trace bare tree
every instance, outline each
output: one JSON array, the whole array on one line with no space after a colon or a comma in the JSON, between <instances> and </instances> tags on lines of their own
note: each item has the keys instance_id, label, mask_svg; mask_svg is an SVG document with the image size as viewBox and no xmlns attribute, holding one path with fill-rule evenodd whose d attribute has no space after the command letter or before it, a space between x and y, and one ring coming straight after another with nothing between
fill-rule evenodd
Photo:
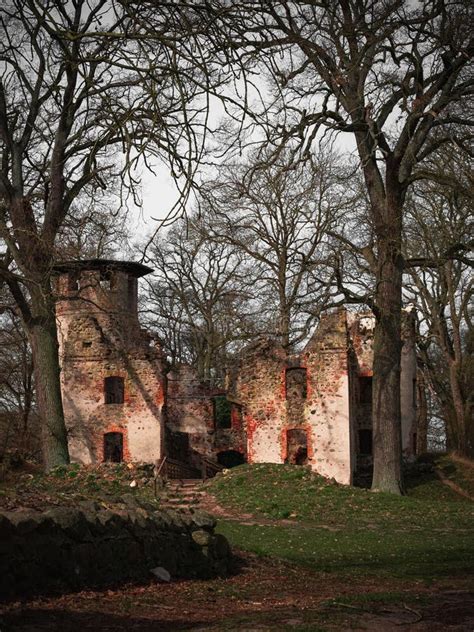
<instances>
[{"instance_id":1,"label":"bare tree","mask_svg":"<svg viewBox=\"0 0 474 632\"><path fill-rule=\"evenodd\" d=\"M13 446L23 455L27 446L27 439L30 428L30 420L34 405L34 387L32 359L27 337L15 312L15 307L7 293L3 290L0 294L0 345L2 352L0 359L0 420L1 424L0 433L2 437L0 444L0 460L4 459L7 451Z\"/></svg>"},{"instance_id":2,"label":"bare tree","mask_svg":"<svg viewBox=\"0 0 474 632\"><path fill-rule=\"evenodd\" d=\"M343 216L351 207L354 201L346 196L341 170L336 169L337 156L327 155L295 162L290 151L283 151L274 162L263 151L254 151L248 160L240 164L225 165L214 180L206 183L201 189L205 221L210 239L219 243L226 243L239 250L250 263L250 275L261 305L261 315L266 314L267 330L278 337L285 348L291 348L305 337L323 309L336 299L332 276L332 263L333 247L329 233L335 231Z\"/></svg>"},{"instance_id":3,"label":"bare tree","mask_svg":"<svg viewBox=\"0 0 474 632\"><path fill-rule=\"evenodd\" d=\"M66 217L56 238L55 257L59 260L71 260L81 258L111 258L115 256L125 258L132 256L131 235L131 228L128 208L116 204L117 199L107 194L104 200L90 199L79 199L71 207L70 212Z\"/></svg>"},{"instance_id":4,"label":"bare tree","mask_svg":"<svg viewBox=\"0 0 474 632\"><path fill-rule=\"evenodd\" d=\"M164 158L177 178L181 173L189 180L202 148L201 144L207 121L207 88L209 82L204 51L199 40L205 29L201 13L193 20L193 9L170 3L139 3L116 0L77 0L71 3L54 0L5 0L0 10L3 32L0 41L0 237L4 246L0 275L17 303L29 338L34 359L38 406L42 421L44 462L47 468L69 461L59 382L59 369L51 275L58 235L78 196L91 197L118 181L136 196L137 186L133 170L143 158L146 164Z\"/></svg>"},{"instance_id":5,"label":"bare tree","mask_svg":"<svg viewBox=\"0 0 474 632\"><path fill-rule=\"evenodd\" d=\"M173 362L190 362L195 365L199 378L207 383L222 385L225 374L227 359L234 345L247 337L247 326L251 310L247 268L239 251L234 247L209 240L199 217L193 216L175 224L166 235L152 245L150 263L155 267L155 275L151 282L148 304L148 321L157 330Z\"/></svg>"},{"instance_id":6,"label":"bare tree","mask_svg":"<svg viewBox=\"0 0 474 632\"><path fill-rule=\"evenodd\" d=\"M474 244L474 185L472 160L460 151L446 149L432 158L429 171L430 177L415 184L408 208L406 234L407 246L406 261L410 267L406 291L411 300L416 303L421 320L419 346L428 379L438 399L446 429L447 447L463 456L474 456L474 402L472 388L474 369L472 354L474 341L472 268L474 264L469 252Z\"/></svg>"},{"instance_id":7,"label":"bare tree","mask_svg":"<svg viewBox=\"0 0 474 632\"><path fill-rule=\"evenodd\" d=\"M456 127L472 124L472 120L453 106L472 94L474 83L471 63L474 52L472 33L472 5L464 0L424 0L415 4L398 0L333 0L290 2L274 1L226 3L215 0L227 46L238 53L241 62L256 67L263 64L274 82L275 99L264 111L265 123L275 120L274 131L282 141L299 140L302 151L310 151L312 144L328 134L349 133L355 143L368 197L373 241L365 244L376 282L372 307L375 314L373 411L374 415L374 466L373 489L400 493L402 488L401 474L400 403L401 303L404 262L402 251L402 231L406 196L412 182L416 165L428 158L437 147L450 141L464 142L457 136Z\"/></svg>"}]
</instances>

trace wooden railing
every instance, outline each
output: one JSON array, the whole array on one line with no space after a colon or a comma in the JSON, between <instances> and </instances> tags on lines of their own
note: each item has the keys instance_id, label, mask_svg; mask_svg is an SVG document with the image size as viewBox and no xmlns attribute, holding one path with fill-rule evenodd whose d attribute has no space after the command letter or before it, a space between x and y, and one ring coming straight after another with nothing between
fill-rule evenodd
<instances>
[{"instance_id":1,"label":"wooden railing","mask_svg":"<svg viewBox=\"0 0 474 632\"><path fill-rule=\"evenodd\" d=\"M224 467L216 462L206 457L201 456L201 477L205 480L214 477L216 474L224 469Z\"/></svg>"},{"instance_id":2,"label":"wooden railing","mask_svg":"<svg viewBox=\"0 0 474 632\"><path fill-rule=\"evenodd\" d=\"M154 470L154 479L155 497L157 493L157 487L160 480L165 481L169 479L187 479L200 478L205 480L216 475L216 473L224 469L220 464L206 457L200 455L199 460L199 467L194 467L184 462L165 456L159 461L156 462Z\"/></svg>"}]
</instances>

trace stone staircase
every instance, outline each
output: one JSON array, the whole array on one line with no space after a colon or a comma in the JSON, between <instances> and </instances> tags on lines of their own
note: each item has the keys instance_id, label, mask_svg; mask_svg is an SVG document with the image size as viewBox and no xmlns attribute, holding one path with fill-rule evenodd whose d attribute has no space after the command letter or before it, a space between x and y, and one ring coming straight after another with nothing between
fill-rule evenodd
<instances>
[{"instance_id":1,"label":"stone staircase","mask_svg":"<svg viewBox=\"0 0 474 632\"><path fill-rule=\"evenodd\" d=\"M174 510L197 508L205 493L202 487L203 483L203 479L170 479L158 493L161 507Z\"/></svg>"}]
</instances>

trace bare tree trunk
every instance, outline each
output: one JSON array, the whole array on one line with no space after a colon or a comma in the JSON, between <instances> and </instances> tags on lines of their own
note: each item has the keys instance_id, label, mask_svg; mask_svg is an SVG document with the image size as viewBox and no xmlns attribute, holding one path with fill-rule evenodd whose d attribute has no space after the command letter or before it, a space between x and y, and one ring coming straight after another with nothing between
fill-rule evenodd
<instances>
[{"instance_id":1,"label":"bare tree trunk","mask_svg":"<svg viewBox=\"0 0 474 632\"><path fill-rule=\"evenodd\" d=\"M416 455L426 453L428 448L427 444L428 424L428 405L426 393L426 383L425 376L422 370L418 370L417 375L417 405L416 428L417 435L416 442Z\"/></svg>"},{"instance_id":2,"label":"bare tree trunk","mask_svg":"<svg viewBox=\"0 0 474 632\"><path fill-rule=\"evenodd\" d=\"M402 494L401 449L400 367L401 353L401 298L403 261L401 255L401 215L396 207L387 210L387 215L383 226L378 226L378 261L375 298L376 314L376 325L374 334L373 389L373 422L374 470L372 487L374 491L392 492L398 494Z\"/></svg>"},{"instance_id":3,"label":"bare tree trunk","mask_svg":"<svg viewBox=\"0 0 474 632\"><path fill-rule=\"evenodd\" d=\"M43 459L46 472L57 466L69 463L66 429L65 425L60 386L60 372L55 314L53 301L50 295L44 293L32 297L32 312L35 314L28 326L34 364L35 380L39 414L41 419Z\"/></svg>"},{"instance_id":4,"label":"bare tree trunk","mask_svg":"<svg viewBox=\"0 0 474 632\"><path fill-rule=\"evenodd\" d=\"M455 433L454 442L451 447L459 456L468 456L468 446L467 431L464 404L464 399L462 393L461 386L459 382L459 366L458 361L454 360L449 363L449 378L453 404L453 417L455 421Z\"/></svg>"},{"instance_id":5,"label":"bare tree trunk","mask_svg":"<svg viewBox=\"0 0 474 632\"><path fill-rule=\"evenodd\" d=\"M280 307L279 314L278 330L279 338L282 346L286 349L288 349L290 345L290 319L288 307L284 306Z\"/></svg>"}]
</instances>

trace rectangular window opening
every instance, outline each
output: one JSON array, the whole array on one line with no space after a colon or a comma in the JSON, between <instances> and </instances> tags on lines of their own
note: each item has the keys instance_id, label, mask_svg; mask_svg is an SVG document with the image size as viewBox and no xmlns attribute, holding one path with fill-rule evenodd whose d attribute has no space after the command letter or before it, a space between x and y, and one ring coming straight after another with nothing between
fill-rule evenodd
<instances>
[{"instance_id":1,"label":"rectangular window opening","mask_svg":"<svg viewBox=\"0 0 474 632\"><path fill-rule=\"evenodd\" d=\"M287 368L285 373L286 385L285 383L286 391L286 400L307 399L307 369L302 367Z\"/></svg>"},{"instance_id":2,"label":"rectangular window opening","mask_svg":"<svg viewBox=\"0 0 474 632\"><path fill-rule=\"evenodd\" d=\"M116 283L116 277L114 273L110 270L101 270L99 280L100 285L103 289L110 290L115 289Z\"/></svg>"},{"instance_id":3,"label":"rectangular window opening","mask_svg":"<svg viewBox=\"0 0 474 632\"><path fill-rule=\"evenodd\" d=\"M372 404L372 377L359 377L359 402L362 404Z\"/></svg>"},{"instance_id":4,"label":"rectangular window opening","mask_svg":"<svg viewBox=\"0 0 474 632\"><path fill-rule=\"evenodd\" d=\"M213 398L214 417L215 429L229 429L232 427L231 412L231 404L225 396L217 396Z\"/></svg>"},{"instance_id":5,"label":"rectangular window opening","mask_svg":"<svg viewBox=\"0 0 474 632\"><path fill-rule=\"evenodd\" d=\"M79 273L76 271L69 273L67 278L68 282L68 292L77 292L79 289Z\"/></svg>"},{"instance_id":6,"label":"rectangular window opening","mask_svg":"<svg viewBox=\"0 0 474 632\"><path fill-rule=\"evenodd\" d=\"M123 461L123 434L119 432L109 432L104 435L104 461L109 462L116 462L118 463Z\"/></svg>"},{"instance_id":7,"label":"rectangular window opening","mask_svg":"<svg viewBox=\"0 0 474 632\"><path fill-rule=\"evenodd\" d=\"M124 378L117 376L111 376L104 379L104 392L105 404L124 404Z\"/></svg>"}]
</instances>

